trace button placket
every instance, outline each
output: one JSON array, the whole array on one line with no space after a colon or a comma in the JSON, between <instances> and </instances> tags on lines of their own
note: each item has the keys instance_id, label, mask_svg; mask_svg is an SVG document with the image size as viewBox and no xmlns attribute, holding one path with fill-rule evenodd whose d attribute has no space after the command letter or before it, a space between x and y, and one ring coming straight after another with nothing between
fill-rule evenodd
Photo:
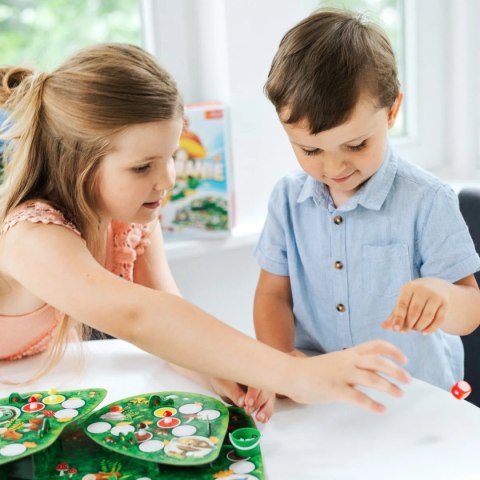
<instances>
[{"instance_id":1,"label":"button placket","mask_svg":"<svg viewBox=\"0 0 480 480\"><path fill-rule=\"evenodd\" d=\"M340 348L346 345L350 346L352 342L350 328L350 315L347 308L348 302L348 290L347 273L344 261L346 257L346 226L345 217L337 213L331 217L331 248L332 260L331 267L333 271L333 278L334 296L332 299L337 317L336 325L337 337L337 341Z\"/></svg>"}]
</instances>

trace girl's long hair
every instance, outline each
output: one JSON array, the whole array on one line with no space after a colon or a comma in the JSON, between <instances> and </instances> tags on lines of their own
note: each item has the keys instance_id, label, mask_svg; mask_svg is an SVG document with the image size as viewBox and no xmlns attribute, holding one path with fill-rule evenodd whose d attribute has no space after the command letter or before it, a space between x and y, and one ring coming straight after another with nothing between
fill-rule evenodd
<instances>
[{"instance_id":1,"label":"girl's long hair","mask_svg":"<svg viewBox=\"0 0 480 480\"><path fill-rule=\"evenodd\" d=\"M101 44L80 51L51 73L39 72L20 67L0 67L0 107L8 114L0 129L0 140L4 141L4 178L0 190L0 224L13 209L29 200L42 200L61 211L67 220L77 227L93 255L100 261L99 254L103 240L98 236L100 221L97 211L97 192L96 175L103 156L108 152L112 136L129 126L142 123L180 118L183 113L183 104L175 82L150 54L138 47L125 44ZM59 358L71 328L71 319L65 318L52 348L52 357Z\"/></svg>"}]
</instances>

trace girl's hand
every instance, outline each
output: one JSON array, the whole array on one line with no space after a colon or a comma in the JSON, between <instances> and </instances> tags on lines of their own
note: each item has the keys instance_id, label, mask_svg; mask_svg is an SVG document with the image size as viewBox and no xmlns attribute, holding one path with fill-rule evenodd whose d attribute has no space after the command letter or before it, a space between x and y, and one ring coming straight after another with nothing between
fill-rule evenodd
<instances>
[{"instance_id":1,"label":"girl's hand","mask_svg":"<svg viewBox=\"0 0 480 480\"><path fill-rule=\"evenodd\" d=\"M392 312L386 321L382 325L383 328L390 329L400 332L417 331L426 334L434 332L444 324L449 304L449 283L443 280L434 278L419 278L404 285L401 290L395 306Z\"/></svg>"},{"instance_id":2,"label":"girl's hand","mask_svg":"<svg viewBox=\"0 0 480 480\"><path fill-rule=\"evenodd\" d=\"M407 372L386 357L390 357L397 362L404 364L407 360L398 348L389 343L379 340L373 340L349 349L308 358L292 358L297 374L291 377L295 379L289 386L289 391L285 393L294 400L301 403L329 403L337 401L349 402L379 413L385 411L385 406L374 400L354 387L358 386L372 388L396 397L400 397L404 394L399 387L385 377L387 376L402 383L407 383L412 379Z\"/></svg>"}]
</instances>

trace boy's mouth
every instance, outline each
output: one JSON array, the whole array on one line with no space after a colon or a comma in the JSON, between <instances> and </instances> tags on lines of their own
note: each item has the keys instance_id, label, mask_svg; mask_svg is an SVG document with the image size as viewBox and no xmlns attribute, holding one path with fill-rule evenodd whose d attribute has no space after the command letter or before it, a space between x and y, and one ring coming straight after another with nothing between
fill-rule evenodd
<instances>
[{"instance_id":1,"label":"boy's mouth","mask_svg":"<svg viewBox=\"0 0 480 480\"><path fill-rule=\"evenodd\" d=\"M331 178L331 180L337 183L342 183L346 181L352 177L352 175L356 172L352 172L352 173L346 176L341 177Z\"/></svg>"}]
</instances>

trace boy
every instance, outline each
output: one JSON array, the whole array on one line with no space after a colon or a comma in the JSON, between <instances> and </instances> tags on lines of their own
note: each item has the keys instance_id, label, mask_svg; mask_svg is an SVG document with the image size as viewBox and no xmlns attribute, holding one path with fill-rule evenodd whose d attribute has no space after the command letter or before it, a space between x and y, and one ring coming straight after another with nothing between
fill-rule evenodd
<instances>
[{"instance_id":1,"label":"boy","mask_svg":"<svg viewBox=\"0 0 480 480\"><path fill-rule=\"evenodd\" d=\"M265 89L291 142L296 157L303 170L286 176L276 186L270 199L267 219L255 252L261 271L255 295L254 320L258 339L280 350L297 355L340 350L373 338L383 338L399 346L409 359L408 371L415 377L446 389L463 377L463 349L459 335L467 334L479 325L480 293L473 275L480 267L480 261L459 210L455 193L431 175L399 158L388 144L388 130L393 126L402 101L394 55L386 35L376 26L350 12L333 10L318 10L291 29L284 37L274 58ZM264 411L270 411L272 403L266 401Z\"/></svg>"}]
</instances>

